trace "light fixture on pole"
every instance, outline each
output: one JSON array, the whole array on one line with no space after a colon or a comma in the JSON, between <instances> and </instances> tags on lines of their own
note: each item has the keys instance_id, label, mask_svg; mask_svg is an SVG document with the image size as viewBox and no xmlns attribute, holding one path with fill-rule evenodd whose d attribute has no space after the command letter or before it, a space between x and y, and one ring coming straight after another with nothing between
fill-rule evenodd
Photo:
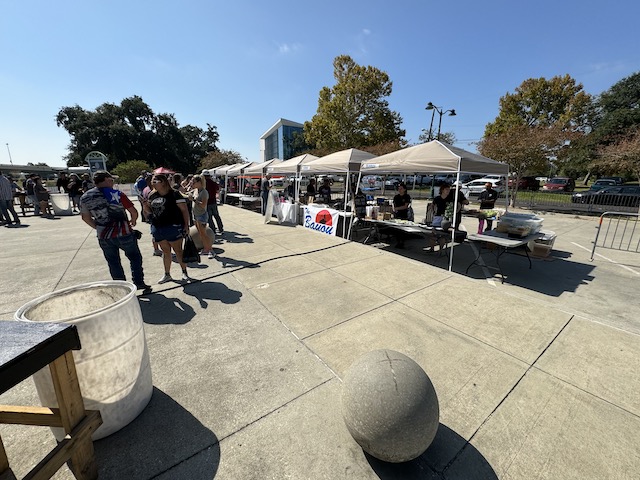
<instances>
[{"instance_id":1,"label":"light fixture on pole","mask_svg":"<svg viewBox=\"0 0 640 480\"><path fill-rule=\"evenodd\" d=\"M9 156L10 164L13 165L12 159L9 147L9 145L7 142L6 145L8 152Z\"/></svg>"},{"instance_id":2,"label":"light fixture on pole","mask_svg":"<svg viewBox=\"0 0 640 480\"><path fill-rule=\"evenodd\" d=\"M445 110L441 107L435 106L432 102L428 102L427 106L424 108L427 110L432 110L432 115L429 132L429 141L433 140L433 126L434 116L436 112L439 114L439 119L437 135L438 141L440 138L441 125L442 121L442 116L447 113L451 116L456 116L455 109L451 109Z\"/></svg>"}]
</instances>

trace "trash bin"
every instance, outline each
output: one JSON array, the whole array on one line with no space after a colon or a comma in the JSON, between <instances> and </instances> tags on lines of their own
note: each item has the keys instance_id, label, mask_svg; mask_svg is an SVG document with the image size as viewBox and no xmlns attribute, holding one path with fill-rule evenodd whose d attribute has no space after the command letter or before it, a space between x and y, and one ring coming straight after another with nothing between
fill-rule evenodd
<instances>
[{"instance_id":1,"label":"trash bin","mask_svg":"<svg viewBox=\"0 0 640 480\"><path fill-rule=\"evenodd\" d=\"M104 422L93 435L94 440L105 437L121 429L138 416L149 402L153 389L150 364L141 312L134 285L128 282L112 280L83 284L47 294L29 302L18 309L13 317L18 321L36 321L73 324L77 326L82 348L78 351L73 351L80 387L86 410L100 410ZM57 406L49 369L42 369L33 376L42 405L49 407ZM64 432L59 428L51 428L58 441L64 437Z\"/></svg>"},{"instance_id":2,"label":"trash bin","mask_svg":"<svg viewBox=\"0 0 640 480\"><path fill-rule=\"evenodd\" d=\"M60 193L56 194L50 194L50 198L53 210L55 215L62 216L69 215L73 215L69 197L67 193Z\"/></svg>"}]
</instances>

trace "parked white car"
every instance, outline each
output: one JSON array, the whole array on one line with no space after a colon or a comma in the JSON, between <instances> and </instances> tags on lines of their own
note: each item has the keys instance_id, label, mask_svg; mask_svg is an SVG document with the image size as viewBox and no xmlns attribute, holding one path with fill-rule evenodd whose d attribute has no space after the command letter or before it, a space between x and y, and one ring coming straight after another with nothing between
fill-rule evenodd
<instances>
[{"instance_id":1,"label":"parked white car","mask_svg":"<svg viewBox=\"0 0 640 480\"><path fill-rule=\"evenodd\" d=\"M486 183L491 183L493 189L500 193L504 192L505 189L503 181L489 178L484 178L482 179L474 180L464 185L462 190L465 195L478 195L485 190Z\"/></svg>"}]
</instances>

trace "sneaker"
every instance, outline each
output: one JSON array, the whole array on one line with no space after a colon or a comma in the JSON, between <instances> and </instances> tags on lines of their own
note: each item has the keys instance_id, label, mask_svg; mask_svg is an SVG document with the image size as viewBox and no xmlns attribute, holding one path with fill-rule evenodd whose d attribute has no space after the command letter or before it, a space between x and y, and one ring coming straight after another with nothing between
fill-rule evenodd
<instances>
[{"instance_id":1,"label":"sneaker","mask_svg":"<svg viewBox=\"0 0 640 480\"><path fill-rule=\"evenodd\" d=\"M149 291L151 290L151 286L143 282L141 283L136 283L136 286L138 290Z\"/></svg>"},{"instance_id":2,"label":"sneaker","mask_svg":"<svg viewBox=\"0 0 640 480\"><path fill-rule=\"evenodd\" d=\"M181 278L182 282L188 282L192 281L192 278L188 276L187 272L183 272Z\"/></svg>"},{"instance_id":3,"label":"sneaker","mask_svg":"<svg viewBox=\"0 0 640 480\"><path fill-rule=\"evenodd\" d=\"M224 234L224 230L221 229L216 232L220 235Z\"/></svg>"},{"instance_id":4,"label":"sneaker","mask_svg":"<svg viewBox=\"0 0 640 480\"><path fill-rule=\"evenodd\" d=\"M213 251L209 251L207 255L208 259L214 259L215 257L215 255Z\"/></svg>"},{"instance_id":5,"label":"sneaker","mask_svg":"<svg viewBox=\"0 0 640 480\"><path fill-rule=\"evenodd\" d=\"M173 280L170 274L166 273L165 273L163 277L158 281L158 284L162 284Z\"/></svg>"},{"instance_id":6,"label":"sneaker","mask_svg":"<svg viewBox=\"0 0 640 480\"><path fill-rule=\"evenodd\" d=\"M162 250L154 250L153 255L154 256L162 256Z\"/></svg>"}]
</instances>

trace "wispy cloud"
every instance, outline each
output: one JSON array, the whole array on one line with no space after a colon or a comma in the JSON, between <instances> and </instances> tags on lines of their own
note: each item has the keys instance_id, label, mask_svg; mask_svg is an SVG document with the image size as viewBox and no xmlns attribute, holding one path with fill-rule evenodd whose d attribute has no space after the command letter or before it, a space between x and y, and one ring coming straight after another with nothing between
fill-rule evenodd
<instances>
[{"instance_id":1,"label":"wispy cloud","mask_svg":"<svg viewBox=\"0 0 640 480\"><path fill-rule=\"evenodd\" d=\"M368 44L368 37L372 34L371 30L367 28L363 28L356 36L356 48L359 55L365 56L369 53Z\"/></svg>"},{"instance_id":2,"label":"wispy cloud","mask_svg":"<svg viewBox=\"0 0 640 480\"><path fill-rule=\"evenodd\" d=\"M298 43L288 44L290 43L278 43L277 45L279 53L282 55L286 55L295 53L301 50L302 49L302 45Z\"/></svg>"}]
</instances>

